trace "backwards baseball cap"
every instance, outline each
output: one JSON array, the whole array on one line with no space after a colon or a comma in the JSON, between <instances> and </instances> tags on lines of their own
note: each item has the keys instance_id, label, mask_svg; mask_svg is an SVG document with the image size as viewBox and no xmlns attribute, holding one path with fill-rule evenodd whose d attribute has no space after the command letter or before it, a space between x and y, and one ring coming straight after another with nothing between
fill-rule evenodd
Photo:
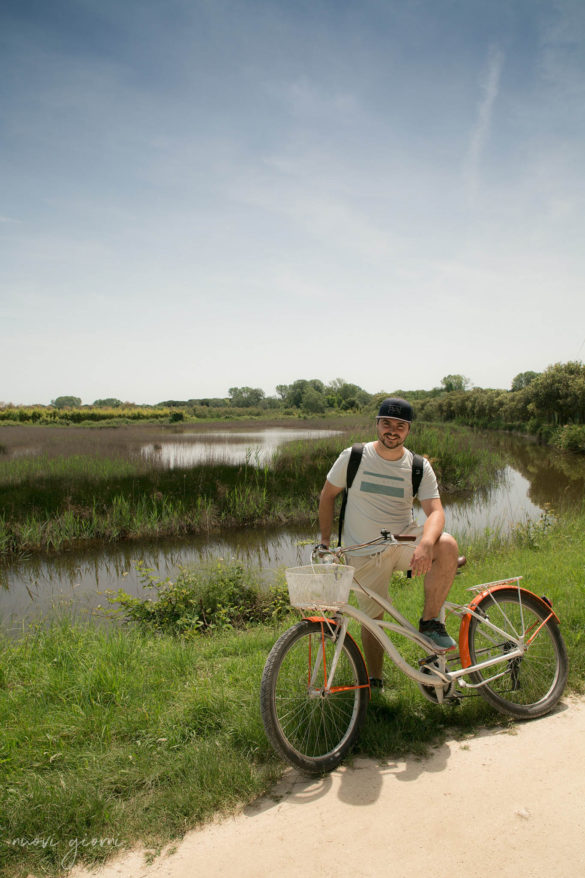
<instances>
[{"instance_id":1,"label":"backwards baseball cap","mask_svg":"<svg viewBox=\"0 0 585 878\"><path fill-rule=\"evenodd\" d=\"M409 423L412 422L414 415L412 406L406 400L399 398L387 398L381 403L377 418L389 418L401 420Z\"/></svg>"}]
</instances>

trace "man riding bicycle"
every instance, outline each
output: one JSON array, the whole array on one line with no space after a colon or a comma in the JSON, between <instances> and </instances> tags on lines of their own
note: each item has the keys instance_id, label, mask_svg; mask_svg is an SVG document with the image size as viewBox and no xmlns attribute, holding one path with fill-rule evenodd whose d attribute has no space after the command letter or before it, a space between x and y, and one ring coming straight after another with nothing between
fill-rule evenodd
<instances>
[{"instance_id":1,"label":"man riding bicycle","mask_svg":"<svg viewBox=\"0 0 585 878\"><path fill-rule=\"evenodd\" d=\"M434 472L428 460L423 460L422 476L418 490L418 499L427 519L421 527L414 522L412 477L413 455L404 445L414 416L411 404L401 398L388 398L381 403L376 420L377 439L364 445L359 466L348 492L343 525L343 541L348 545L360 544L376 538L382 529L397 534L417 535L414 543L393 545L379 552L378 547L359 549L347 556L355 572L356 580L383 597L387 597L389 582L394 571L411 569L413 576L424 575L424 604L418 630L436 645L444 649L450 649L456 646L438 616L453 582L457 567L458 547L455 538L444 532L445 518ZM329 548L336 498L347 487L347 471L352 449L346 448L330 469L320 496L319 517L322 548ZM382 688L383 649L373 635L362 626L362 640L372 687ZM360 607L371 618L382 619L379 605L365 595L358 592Z\"/></svg>"}]
</instances>

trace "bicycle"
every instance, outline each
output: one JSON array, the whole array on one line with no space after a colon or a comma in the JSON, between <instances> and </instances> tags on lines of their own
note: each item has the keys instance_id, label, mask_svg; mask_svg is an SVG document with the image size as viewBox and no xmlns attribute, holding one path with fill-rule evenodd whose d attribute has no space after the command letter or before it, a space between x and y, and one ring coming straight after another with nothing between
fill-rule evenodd
<instances>
[{"instance_id":1,"label":"bicycle","mask_svg":"<svg viewBox=\"0 0 585 878\"><path fill-rule=\"evenodd\" d=\"M475 596L464 606L446 600L443 612L459 617L459 651L454 653L436 646L410 624L392 604L355 580L354 569L342 562L345 554L365 547L394 545L410 538L381 531L381 536L367 543L326 551L326 563L318 563L323 550L313 550L312 565L286 570L291 605L312 612L281 635L268 656L261 681L261 712L266 734L274 749L289 763L307 773L320 774L336 769L354 745L365 718L371 694L367 668L359 646L347 629L351 618L367 628L377 639L397 668L417 683L423 696L438 704L459 702L469 690L484 697L498 711L519 719L537 718L549 712L562 696L568 673L568 658L557 617L548 598L538 596L520 585L522 576L471 586ZM359 590L375 600L394 621L372 619L348 602L350 590ZM385 632L407 639L411 653L414 647L420 658L405 657Z\"/></svg>"}]
</instances>

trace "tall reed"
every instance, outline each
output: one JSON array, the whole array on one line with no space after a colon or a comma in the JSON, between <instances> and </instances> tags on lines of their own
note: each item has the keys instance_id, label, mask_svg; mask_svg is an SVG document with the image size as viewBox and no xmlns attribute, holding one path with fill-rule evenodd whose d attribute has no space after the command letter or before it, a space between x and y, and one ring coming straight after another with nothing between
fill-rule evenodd
<instances>
[{"instance_id":1,"label":"tall reed","mask_svg":"<svg viewBox=\"0 0 585 878\"><path fill-rule=\"evenodd\" d=\"M372 438L366 431L318 440L287 443L278 450L269 466L250 459L241 464L214 462L167 470L144 459L79 455L68 457L36 457L0 460L0 553L5 554L44 549L57 550L88 540L113 541L143 537L209 532L215 528L316 521L319 494L329 468L342 449L355 441ZM470 490L493 479L503 461L474 442L470 431L454 430L448 432L427 428L414 433L409 446L430 455L443 490Z\"/></svg>"}]
</instances>

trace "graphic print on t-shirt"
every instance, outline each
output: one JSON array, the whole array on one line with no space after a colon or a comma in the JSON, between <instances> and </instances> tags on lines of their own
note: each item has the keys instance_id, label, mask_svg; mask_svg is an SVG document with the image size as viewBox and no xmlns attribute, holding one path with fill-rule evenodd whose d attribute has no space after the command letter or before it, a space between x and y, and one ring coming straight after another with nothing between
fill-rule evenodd
<instances>
[{"instance_id":1,"label":"graphic print on t-shirt","mask_svg":"<svg viewBox=\"0 0 585 878\"><path fill-rule=\"evenodd\" d=\"M367 493L382 494L389 496L404 498L404 479L400 477L381 474L369 471L364 471L362 480L359 487L360 491ZM365 476L373 477L387 481L378 482L366 481Z\"/></svg>"}]
</instances>

